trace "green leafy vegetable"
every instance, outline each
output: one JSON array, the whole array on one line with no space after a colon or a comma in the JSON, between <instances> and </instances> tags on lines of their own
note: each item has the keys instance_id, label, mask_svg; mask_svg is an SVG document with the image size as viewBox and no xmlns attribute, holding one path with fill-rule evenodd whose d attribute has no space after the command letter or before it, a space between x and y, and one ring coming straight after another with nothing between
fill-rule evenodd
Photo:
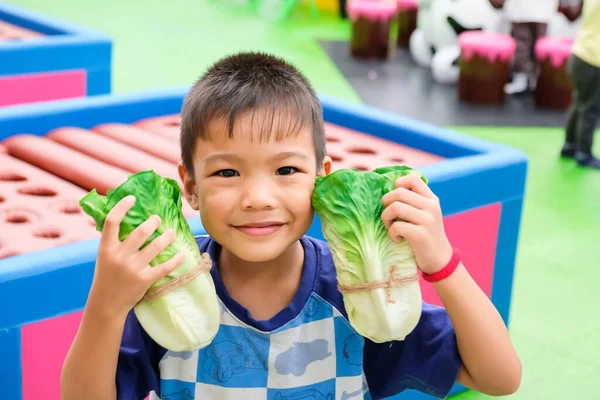
<instances>
[{"instance_id":1,"label":"green leafy vegetable","mask_svg":"<svg viewBox=\"0 0 600 400\"><path fill-rule=\"evenodd\" d=\"M99 195L94 189L80 200L80 204L84 211L96 221L98 231L102 231L107 214L120 200L129 195L134 195L137 199L135 204L128 212L121 224L119 236L122 241L152 215L161 216L162 224L146 242L143 247L170 228L176 231L176 240L157 256L149 265L153 266L165 262L180 252L184 252L187 258L175 271L152 285L150 289L158 287L192 270L205 261L200 253L193 234L182 212L181 190L174 180L160 177L152 171L143 171L129 177L129 179L117 188L109 190L106 196ZM177 351L189 351L204 347L209 344L216 335L220 322L220 309L213 280L209 272L204 272L190 282L157 298L141 302L133 309L141 325L156 342L168 350Z\"/></svg>"},{"instance_id":2,"label":"green leafy vegetable","mask_svg":"<svg viewBox=\"0 0 600 400\"><path fill-rule=\"evenodd\" d=\"M351 325L362 335L378 343L403 339L414 329L420 318L422 307L422 300L418 277L418 270L412 249L406 239L398 244L390 238L381 218L383 210L382 197L393 190L397 179L416 171L406 166L392 166L375 169L369 172L347 169L339 170L327 176L317 178L312 200L313 207L321 220L323 233L332 253L338 280ZM427 184L427 178L421 177Z\"/></svg>"}]
</instances>

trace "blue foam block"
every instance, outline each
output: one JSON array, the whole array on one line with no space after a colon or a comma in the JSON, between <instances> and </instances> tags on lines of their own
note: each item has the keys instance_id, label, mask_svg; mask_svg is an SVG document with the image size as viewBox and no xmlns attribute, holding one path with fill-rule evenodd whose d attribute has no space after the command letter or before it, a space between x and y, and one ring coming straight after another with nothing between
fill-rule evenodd
<instances>
[{"instance_id":1,"label":"blue foam block","mask_svg":"<svg viewBox=\"0 0 600 400\"><path fill-rule=\"evenodd\" d=\"M14 329L0 329L0 381L2 385L1 391L3 399L21 399L22 393L21 364L21 330L18 328Z\"/></svg>"},{"instance_id":2,"label":"blue foam block","mask_svg":"<svg viewBox=\"0 0 600 400\"><path fill-rule=\"evenodd\" d=\"M21 41L8 41L0 43L0 77L25 74L82 69L87 71L87 95L96 95L109 93L111 89L111 79L112 41L110 37L100 32L45 16L19 7L0 3L0 20L47 35L38 39Z\"/></svg>"}]
</instances>

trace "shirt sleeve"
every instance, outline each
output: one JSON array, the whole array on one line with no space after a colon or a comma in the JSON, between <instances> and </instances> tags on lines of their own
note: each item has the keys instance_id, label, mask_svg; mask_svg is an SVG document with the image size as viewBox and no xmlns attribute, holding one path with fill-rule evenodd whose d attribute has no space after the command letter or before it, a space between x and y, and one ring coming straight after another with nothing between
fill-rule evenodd
<instances>
[{"instance_id":1,"label":"shirt sleeve","mask_svg":"<svg viewBox=\"0 0 600 400\"><path fill-rule=\"evenodd\" d=\"M374 343L366 338L364 350L364 370L371 395L375 399L387 398L398 394L406 390L411 389L439 398L446 398L456 381L459 369L462 363L458 349L455 333L447 312L444 308L423 303L422 315L416 327L404 340L385 343Z\"/></svg>"},{"instance_id":2,"label":"shirt sleeve","mask_svg":"<svg viewBox=\"0 0 600 400\"><path fill-rule=\"evenodd\" d=\"M159 386L160 382L158 364L166 351L152 340L144 330L140 324L132 310L129 314L126 321L121 345L119 354L116 378L117 400L144 400L149 393L153 391L160 393Z\"/></svg>"}]
</instances>

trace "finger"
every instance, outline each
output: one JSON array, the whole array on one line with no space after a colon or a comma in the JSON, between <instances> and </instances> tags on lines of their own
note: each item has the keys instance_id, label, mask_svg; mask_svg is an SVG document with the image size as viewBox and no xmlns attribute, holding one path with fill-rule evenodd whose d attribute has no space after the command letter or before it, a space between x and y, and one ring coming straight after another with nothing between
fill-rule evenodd
<instances>
[{"instance_id":1,"label":"finger","mask_svg":"<svg viewBox=\"0 0 600 400\"><path fill-rule=\"evenodd\" d=\"M117 203L110 211L105 219L103 229L102 239L115 242L119 241L120 224L128 212L135 203L136 200L134 196L126 196Z\"/></svg>"},{"instance_id":2,"label":"finger","mask_svg":"<svg viewBox=\"0 0 600 400\"><path fill-rule=\"evenodd\" d=\"M123 242L124 245L133 252L139 250L142 246L152 235L161 225L161 218L156 215L152 215L152 216L135 228Z\"/></svg>"},{"instance_id":3,"label":"finger","mask_svg":"<svg viewBox=\"0 0 600 400\"><path fill-rule=\"evenodd\" d=\"M150 284L154 283L163 278L172 272L180 266L185 260L185 253L178 253L168 260L160 264L150 268L148 268L146 277Z\"/></svg>"},{"instance_id":4,"label":"finger","mask_svg":"<svg viewBox=\"0 0 600 400\"><path fill-rule=\"evenodd\" d=\"M397 243L401 242L405 238L409 239L413 237L415 232L418 228L417 226L408 222L402 221L395 221L388 230L388 234L393 241Z\"/></svg>"},{"instance_id":5,"label":"finger","mask_svg":"<svg viewBox=\"0 0 600 400\"><path fill-rule=\"evenodd\" d=\"M427 198L423 196L404 187L400 187L385 194L382 199L384 207L387 207L394 202L400 202L408 204L418 209L425 209L429 207L429 202Z\"/></svg>"},{"instance_id":6,"label":"finger","mask_svg":"<svg viewBox=\"0 0 600 400\"><path fill-rule=\"evenodd\" d=\"M399 202L395 202L383 210L381 218L384 224L388 229L397 219L400 219L410 223L418 225L424 223L424 216L425 212L418 209L410 205L403 203Z\"/></svg>"},{"instance_id":7,"label":"finger","mask_svg":"<svg viewBox=\"0 0 600 400\"><path fill-rule=\"evenodd\" d=\"M150 242L144 249L140 251L140 260L143 265L149 264L154 258L164 250L171 244L173 243L176 237L175 230L169 229L159 236Z\"/></svg>"},{"instance_id":8,"label":"finger","mask_svg":"<svg viewBox=\"0 0 600 400\"><path fill-rule=\"evenodd\" d=\"M413 172L407 175L396 180L395 187L398 188L402 187L417 193L425 197L430 198L434 197L433 193L429 187L421 178L417 173Z\"/></svg>"}]
</instances>

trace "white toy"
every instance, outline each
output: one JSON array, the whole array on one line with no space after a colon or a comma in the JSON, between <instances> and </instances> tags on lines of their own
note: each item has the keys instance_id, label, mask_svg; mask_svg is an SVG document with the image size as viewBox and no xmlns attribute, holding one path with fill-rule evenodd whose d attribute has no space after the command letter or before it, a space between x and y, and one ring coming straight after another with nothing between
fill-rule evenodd
<instances>
[{"instance_id":1,"label":"white toy","mask_svg":"<svg viewBox=\"0 0 600 400\"><path fill-rule=\"evenodd\" d=\"M421 66L431 68L433 77L436 82L444 84L452 84L457 82L459 75L458 60L461 52L457 42L458 35L466 30L482 30L510 34L510 21L504 16L504 11L495 9L488 0L420 0L419 5L417 28L410 38L409 50L415 62ZM549 26L548 31L549 36L574 37L579 21L571 22L557 10L556 16Z\"/></svg>"}]
</instances>

